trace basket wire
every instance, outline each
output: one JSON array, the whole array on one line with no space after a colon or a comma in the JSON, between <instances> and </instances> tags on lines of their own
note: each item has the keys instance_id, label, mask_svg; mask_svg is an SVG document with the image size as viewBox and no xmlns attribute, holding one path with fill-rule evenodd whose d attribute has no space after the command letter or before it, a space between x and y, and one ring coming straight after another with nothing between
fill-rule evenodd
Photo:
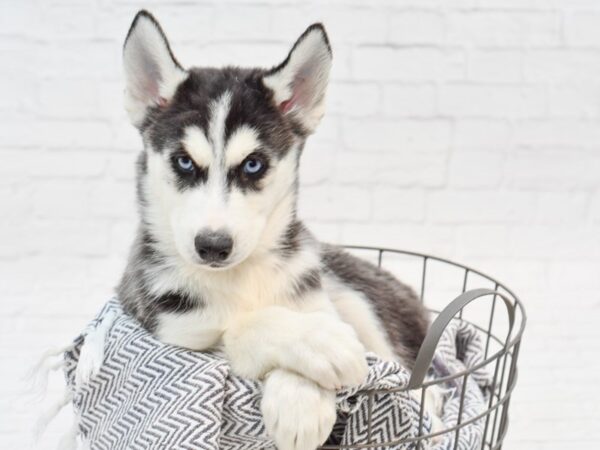
<instances>
[{"instance_id":1,"label":"basket wire","mask_svg":"<svg viewBox=\"0 0 600 450\"><path fill-rule=\"evenodd\" d=\"M431 355L422 357L423 347L419 353L411 381L406 387L391 389L374 389L357 393L367 397L367 442L362 444L326 445L319 447L323 450L356 449L380 449L396 447L419 450L427 448L427 443L432 438L454 433L454 450L458 448L461 429L476 421L484 421L480 450L494 450L502 448L509 424L508 412L511 396L516 384L518 375L517 362L522 337L526 322L525 310L519 298L506 286L490 276L470 267L443 258L415 252L376 247L356 246L346 246L349 250L362 253L366 252L376 259L378 267L386 268L386 255L400 255L420 264L420 284L419 289L421 302L426 302L428 291L432 286L430 272L432 263L441 264L462 271L462 284L455 294L459 297L472 297L458 311L452 320L468 322L483 334L485 339L484 356L481 362L463 371L440 378L424 381L424 371L420 376L416 374L419 363L427 369L431 361ZM376 395L413 390L420 393L420 405L418 431L417 436L386 442L374 442L372 434L372 418ZM435 433L424 434L424 421L427 389L435 385L441 386L454 380L462 386L460 397L457 423ZM463 421L463 410L467 382L471 373L485 366L493 374L487 407L474 417ZM464 306L472 300L488 296L489 310L486 315L475 320L467 320L463 315ZM500 319L498 309L499 299L503 300L509 312L509 327L505 336L500 336L496 326ZM470 280L475 275L489 283L494 289L467 290ZM434 315L446 312L429 309ZM449 296L448 302L454 298Z\"/></svg>"}]
</instances>

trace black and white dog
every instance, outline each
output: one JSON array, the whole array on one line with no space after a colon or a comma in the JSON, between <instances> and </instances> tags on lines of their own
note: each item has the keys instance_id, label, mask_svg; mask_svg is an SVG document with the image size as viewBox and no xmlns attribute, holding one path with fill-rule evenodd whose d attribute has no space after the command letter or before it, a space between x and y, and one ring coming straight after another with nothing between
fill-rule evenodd
<instances>
[{"instance_id":1,"label":"black and white dog","mask_svg":"<svg viewBox=\"0 0 600 450\"><path fill-rule=\"evenodd\" d=\"M222 348L236 374L264 381L262 408L267 428L280 450L313 450L327 439L335 420L335 389L362 382L367 370L365 352L372 351L383 358L400 359L410 368L427 330L428 317L413 291L384 271L333 246L319 243L297 218L298 165L306 139L315 130L323 114L325 93L333 55L323 25L313 24L299 38L284 61L271 69L221 68L183 68L176 59L159 24L147 11L138 12L126 39L123 52L126 81L126 107L133 124L139 129L144 145L138 161L137 186L140 220L136 239L117 294L124 308L162 341L195 350Z\"/></svg>"}]
</instances>

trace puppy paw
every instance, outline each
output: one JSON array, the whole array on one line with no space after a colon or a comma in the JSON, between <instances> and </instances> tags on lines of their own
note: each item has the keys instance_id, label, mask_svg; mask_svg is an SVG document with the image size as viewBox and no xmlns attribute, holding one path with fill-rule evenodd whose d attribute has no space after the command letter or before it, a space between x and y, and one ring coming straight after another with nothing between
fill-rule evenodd
<instances>
[{"instance_id":1,"label":"puppy paw","mask_svg":"<svg viewBox=\"0 0 600 450\"><path fill-rule=\"evenodd\" d=\"M315 383L301 376L285 370L277 369L270 373L264 383L261 408L267 431L274 440L278 450L314 450L325 442L331 432L336 420L335 393L319 386Z\"/></svg>"},{"instance_id":2,"label":"puppy paw","mask_svg":"<svg viewBox=\"0 0 600 450\"><path fill-rule=\"evenodd\" d=\"M355 386L363 382L367 376L368 370L364 347L351 326L334 317L323 315L314 320L306 330L303 336L294 343L286 354L283 366L301 374L317 383L325 389L335 390L347 386Z\"/></svg>"}]
</instances>

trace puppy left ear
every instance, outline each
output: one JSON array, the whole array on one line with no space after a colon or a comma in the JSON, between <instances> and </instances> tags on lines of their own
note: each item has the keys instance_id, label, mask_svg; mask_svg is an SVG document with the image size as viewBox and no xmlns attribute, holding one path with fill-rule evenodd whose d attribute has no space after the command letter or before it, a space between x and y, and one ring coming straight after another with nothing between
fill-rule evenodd
<instances>
[{"instance_id":1,"label":"puppy left ear","mask_svg":"<svg viewBox=\"0 0 600 450\"><path fill-rule=\"evenodd\" d=\"M123 48L123 60L126 83L125 95L126 109L133 124L138 127L142 125L149 109L153 107L166 105L171 99L180 83L186 76L186 72L177 61L172 53L169 43L157 20L147 11L141 10L136 15L128 33Z\"/></svg>"},{"instance_id":2,"label":"puppy left ear","mask_svg":"<svg viewBox=\"0 0 600 450\"><path fill-rule=\"evenodd\" d=\"M289 115L299 123L306 133L312 133L320 121L324 113L324 106L325 94L328 83L332 59L332 53L326 32L322 24L318 23L312 25L301 35L292 48L287 58L278 66L267 72L263 79L264 85L273 91L275 101L283 114Z\"/></svg>"}]
</instances>

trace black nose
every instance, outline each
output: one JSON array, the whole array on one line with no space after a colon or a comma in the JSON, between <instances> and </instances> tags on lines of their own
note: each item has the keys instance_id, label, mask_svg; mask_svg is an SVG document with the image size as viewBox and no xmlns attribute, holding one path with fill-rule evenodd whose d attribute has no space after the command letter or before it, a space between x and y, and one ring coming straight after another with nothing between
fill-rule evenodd
<instances>
[{"instance_id":1,"label":"black nose","mask_svg":"<svg viewBox=\"0 0 600 450\"><path fill-rule=\"evenodd\" d=\"M231 252L233 245L233 241L230 235L225 232L219 231L206 231L197 235L195 239L195 247L197 252L203 261L208 262L221 262L227 259Z\"/></svg>"}]
</instances>

